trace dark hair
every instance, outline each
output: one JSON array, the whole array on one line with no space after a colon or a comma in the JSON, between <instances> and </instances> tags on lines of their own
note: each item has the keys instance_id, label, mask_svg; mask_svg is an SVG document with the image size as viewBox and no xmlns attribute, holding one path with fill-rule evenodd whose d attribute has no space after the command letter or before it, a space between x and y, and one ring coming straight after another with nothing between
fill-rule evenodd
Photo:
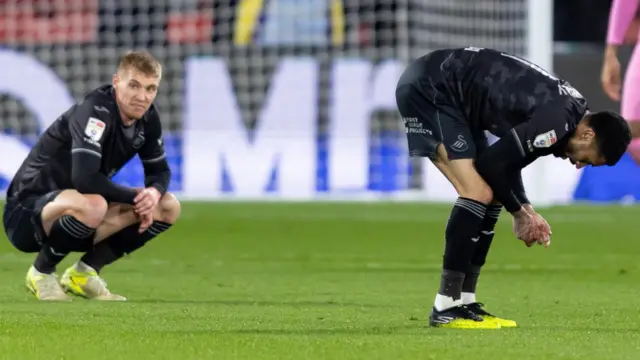
<instances>
[{"instance_id":1,"label":"dark hair","mask_svg":"<svg viewBox=\"0 0 640 360\"><path fill-rule=\"evenodd\" d=\"M611 111L603 111L599 112L588 114L588 125L592 128L596 135L596 141L600 152L604 157L607 165L612 166L616 164L627 150L631 140L631 135L630 128L627 122L622 116L615 112Z\"/></svg>"}]
</instances>

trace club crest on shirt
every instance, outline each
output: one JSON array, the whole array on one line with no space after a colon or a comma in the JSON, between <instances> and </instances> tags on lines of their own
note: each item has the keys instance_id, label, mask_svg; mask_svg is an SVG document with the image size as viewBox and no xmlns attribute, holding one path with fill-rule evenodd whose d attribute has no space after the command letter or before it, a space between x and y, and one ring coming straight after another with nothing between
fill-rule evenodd
<instances>
[{"instance_id":1,"label":"club crest on shirt","mask_svg":"<svg viewBox=\"0 0 640 360\"><path fill-rule=\"evenodd\" d=\"M534 140L533 146L537 148L546 148L550 147L557 142L557 138L555 130L553 130L537 135Z\"/></svg>"},{"instance_id":2,"label":"club crest on shirt","mask_svg":"<svg viewBox=\"0 0 640 360\"><path fill-rule=\"evenodd\" d=\"M141 148L144 144L145 143L145 139L144 132L141 132L137 134L137 135L134 139L132 144L133 148L137 150Z\"/></svg>"},{"instance_id":3,"label":"club crest on shirt","mask_svg":"<svg viewBox=\"0 0 640 360\"><path fill-rule=\"evenodd\" d=\"M85 128L84 132L86 136L95 141L99 141L104 133L106 126L104 122L96 118L90 117Z\"/></svg>"}]
</instances>

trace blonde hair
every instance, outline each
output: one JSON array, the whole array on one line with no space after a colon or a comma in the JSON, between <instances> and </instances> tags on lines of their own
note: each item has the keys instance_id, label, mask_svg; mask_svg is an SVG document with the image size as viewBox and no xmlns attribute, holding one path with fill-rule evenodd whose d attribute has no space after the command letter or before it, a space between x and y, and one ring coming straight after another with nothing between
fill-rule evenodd
<instances>
[{"instance_id":1,"label":"blonde hair","mask_svg":"<svg viewBox=\"0 0 640 360\"><path fill-rule=\"evenodd\" d=\"M149 76L160 77L162 74L162 66L156 58L147 51L131 51L124 54L120 59L117 70L119 72L132 69L142 73L143 74Z\"/></svg>"}]
</instances>

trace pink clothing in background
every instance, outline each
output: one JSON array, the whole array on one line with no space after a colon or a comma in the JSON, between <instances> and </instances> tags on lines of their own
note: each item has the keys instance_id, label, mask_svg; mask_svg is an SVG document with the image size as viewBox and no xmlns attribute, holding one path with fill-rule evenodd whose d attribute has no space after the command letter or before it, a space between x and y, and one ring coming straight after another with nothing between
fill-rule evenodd
<instances>
[{"instance_id":1,"label":"pink clothing in background","mask_svg":"<svg viewBox=\"0 0 640 360\"><path fill-rule=\"evenodd\" d=\"M627 69L622 86L621 95L621 115L626 119L633 121L640 121L640 46L635 46L634 50ZM640 0L613 0L609 17L607 40L607 44L618 45L623 44L625 35L636 14ZM631 142L628 150L631 155L637 162L640 161L640 139L636 139Z\"/></svg>"},{"instance_id":2,"label":"pink clothing in background","mask_svg":"<svg viewBox=\"0 0 640 360\"><path fill-rule=\"evenodd\" d=\"M630 25L636 14L640 0L613 0L609 16L607 39L607 44L621 45L624 41L624 37Z\"/></svg>"}]
</instances>

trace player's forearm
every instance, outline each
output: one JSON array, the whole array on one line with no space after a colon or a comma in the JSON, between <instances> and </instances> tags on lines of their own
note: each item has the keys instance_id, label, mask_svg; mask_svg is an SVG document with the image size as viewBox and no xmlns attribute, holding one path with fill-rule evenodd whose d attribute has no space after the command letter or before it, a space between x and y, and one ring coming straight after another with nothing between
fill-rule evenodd
<instances>
[{"instance_id":1,"label":"player's forearm","mask_svg":"<svg viewBox=\"0 0 640 360\"><path fill-rule=\"evenodd\" d=\"M619 47L618 45L610 44L605 47L605 49L604 56L605 60L610 57L617 58L618 51Z\"/></svg>"},{"instance_id":2,"label":"player's forearm","mask_svg":"<svg viewBox=\"0 0 640 360\"><path fill-rule=\"evenodd\" d=\"M491 163L487 157L481 157L476 162L476 168L479 173L491 188L492 189L494 198L501 202L507 211L511 213L515 213L521 210L522 206L511 186L508 180L504 175L507 169L501 163Z\"/></svg>"},{"instance_id":3,"label":"player's forearm","mask_svg":"<svg viewBox=\"0 0 640 360\"><path fill-rule=\"evenodd\" d=\"M614 0L612 4L609 16L607 35L606 43L612 46L611 48L607 47L607 51L612 50L614 55L617 50L617 46L624 43L624 38L629 27L634 18L639 4L639 0Z\"/></svg>"},{"instance_id":4,"label":"player's forearm","mask_svg":"<svg viewBox=\"0 0 640 360\"><path fill-rule=\"evenodd\" d=\"M100 163L100 158L94 155L80 152L72 154L72 182L77 191L86 194L97 194L103 196L108 202L116 202L129 204L133 205L137 190L116 184L103 174L99 173Z\"/></svg>"},{"instance_id":5,"label":"player's forearm","mask_svg":"<svg viewBox=\"0 0 640 360\"><path fill-rule=\"evenodd\" d=\"M514 214L522 210L522 205L516 194L525 190L519 191L517 184L515 189L512 178L509 175L520 171L520 165L526 157L517 137L511 136L505 136L489 147L476 159L475 165L478 172L492 189L494 197L501 202L507 211Z\"/></svg>"},{"instance_id":6,"label":"player's forearm","mask_svg":"<svg viewBox=\"0 0 640 360\"><path fill-rule=\"evenodd\" d=\"M521 173L521 170L512 170L508 175L508 179L514 195L522 205L530 203L525 191Z\"/></svg>"},{"instance_id":7,"label":"player's forearm","mask_svg":"<svg viewBox=\"0 0 640 360\"><path fill-rule=\"evenodd\" d=\"M171 174L170 170L168 170L163 172L147 176L145 176L145 187L154 187L159 191L162 196L167 192L171 178Z\"/></svg>"},{"instance_id":8,"label":"player's forearm","mask_svg":"<svg viewBox=\"0 0 640 360\"><path fill-rule=\"evenodd\" d=\"M145 164L145 187L154 187L163 195L167 192L171 178L171 171L166 160L160 162L149 164Z\"/></svg>"},{"instance_id":9,"label":"player's forearm","mask_svg":"<svg viewBox=\"0 0 640 360\"><path fill-rule=\"evenodd\" d=\"M163 195L167 192L170 180L171 175L170 171L165 173L159 174L147 177L145 177L145 187L152 187L158 190L161 195Z\"/></svg>"},{"instance_id":10,"label":"player's forearm","mask_svg":"<svg viewBox=\"0 0 640 360\"><path fill-rule=\"evenodd\" d=\"M80 193L91 194L97 194L102 196L109 202L115 202L133 205L137 192L135 189L129 188L116 184L102 174L96 173L89 176L84 176L74 179L74 184Z\"/></svg>"}]
</instances>

